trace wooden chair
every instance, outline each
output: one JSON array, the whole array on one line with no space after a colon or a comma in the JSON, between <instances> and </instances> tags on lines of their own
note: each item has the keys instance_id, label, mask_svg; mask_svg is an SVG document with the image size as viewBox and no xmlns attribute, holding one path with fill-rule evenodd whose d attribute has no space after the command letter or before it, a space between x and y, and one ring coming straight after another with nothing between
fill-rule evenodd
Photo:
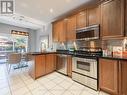
<instances>
[{"instance_id":1,"label":"wooden chair","mask_svg":"<svg viewBox=\"0 0 127 95\"><path fill-rule=\"evenodd\" d=\"M9 73L11 69L11 66L17 64L17 66L19 66L21 61L21 54L19 53L11 53L9 54L8 55L8 56L7 69Z\"/></svg>"}]
</instances>

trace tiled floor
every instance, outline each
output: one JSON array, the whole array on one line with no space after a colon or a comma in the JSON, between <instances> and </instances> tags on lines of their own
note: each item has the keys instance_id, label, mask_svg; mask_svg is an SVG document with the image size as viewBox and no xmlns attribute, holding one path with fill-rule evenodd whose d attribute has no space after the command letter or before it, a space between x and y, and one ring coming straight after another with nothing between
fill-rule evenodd
<instances>
[{"instance_id":1,"label":"tiled floor","mask_svg":"<svg viewBox=\"0 0 127 95\"><path fill-rule=\"evenodd\" d=\"M12 70L9 75L6 70L6 66L3 64L1 64L0 67L0 95L108 95L106 94L101 92L97 92L90 89L73 81L72 79L62 75L56 72L53 73L43 77L36 80L34 80L29 76L28 72L28 68L26 68L18 70Z\"/></svg>"}]
</instances>

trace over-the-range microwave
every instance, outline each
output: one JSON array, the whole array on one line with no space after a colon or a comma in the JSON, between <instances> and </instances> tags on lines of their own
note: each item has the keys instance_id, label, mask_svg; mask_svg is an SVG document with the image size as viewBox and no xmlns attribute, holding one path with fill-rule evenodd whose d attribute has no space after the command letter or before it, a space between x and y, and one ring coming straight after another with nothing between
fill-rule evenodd
<instances>
[{"instance_id":1,"label":"over-the-range microwave","mask_svg":"<svg viewBox=\"0 0 127 95\"><path fill-rule=\"evenodd\" d=\"M100 37L100 25L91 25L93 26L84 27L86 28L77 29L76 32L76 40L90 40L99 39Z\"/></svg>"}]
</instances>

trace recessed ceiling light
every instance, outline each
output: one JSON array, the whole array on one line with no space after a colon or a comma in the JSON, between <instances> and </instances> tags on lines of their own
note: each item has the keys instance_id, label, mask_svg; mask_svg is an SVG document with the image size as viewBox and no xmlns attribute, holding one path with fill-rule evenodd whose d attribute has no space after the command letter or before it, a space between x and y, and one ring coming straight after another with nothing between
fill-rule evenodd
<instances>
[{"instance_id":1,"label":"recessed ceiling light","mask_svg":"<svg viewBox=\"0 0 127 95\"><path fill-rule=\"evenodd\" d=\"M54 11L51 7L50 12L50 13L54 13L52 12Z\"/></svg>"}]
</instances>

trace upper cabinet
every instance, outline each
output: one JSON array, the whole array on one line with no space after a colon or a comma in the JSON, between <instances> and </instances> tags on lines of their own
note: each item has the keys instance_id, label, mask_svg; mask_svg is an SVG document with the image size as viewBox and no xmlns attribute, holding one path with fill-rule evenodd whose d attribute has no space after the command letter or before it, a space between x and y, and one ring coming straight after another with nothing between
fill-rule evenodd
<instances>
[{"instance_id":1,"label":"upper cabinet","mask_svg":"<svg viewBox=\"0 0 127 95\"><path fill-rule=\"evenodd\" d=\"M100 6L95 6L91 8L89 8L87 9L78 13L76 17L77 21L77 28L76 26L77 29L86 27L91 25L100 24L100 19L101 15L100 17L101 13L100 15L101 10Z\"/></svg>"},{"instance_id":2,"label":"upper cabinet","mask_svg":"<svg viewBox=\"0 0 127 95\"><path fill-rule=\"evenodd\" d=\"M59 22L58 20L58 24L59 30L58 28L59 36L59 42L65 42L66 40L66 20L60 20Z\"/></svg>"},{"instance_id":3,"label":"upper cabinet","mask_svg":"<svg viewBox=\"0 0 127 95\"><path fill-rule=\"evenodd\" d=\"M59 20L61 21L54 22L53 25L53 38L54 42L59 42L57 41L61 42L65 42L66 40L66 20Z\"/></svg>"},{"instance_id":4,"label":"upper cabinet","mask_svg":"<svg viewBox=\"0 0 127 95\"><path fill-rule=\"evenodd\" d=\"M74 41L76 38L76 15L74 15L67 18L67 41Z\"/></svg>"},{"instance_id":5,"label":"upper cabinet","mask_svg":"<svg viewBox=\"0 0 127 95\"><path fill-rule=\"evenodd\" d=\"M53 32L52 30L53 40L54 42L58 42L59 40L59 34L58 27L59 29L58 25L59 27L58 22L54 22L52 25L52 28Z\"/></svg>"},{"instance_id":6,"label":"upper cabinet","mask_svg":"<svg viewBox=\"0 0 127 95\"><path fill-rule=\"evenodd\" d=\"M102 38L113 37L119 37L124 36L124 0L108 0L108 1L103 3L102 5L101 3L101 32Z\"/></svg>"},{"instance_id":7,"label":"upper cabinet","mask_svg":"<svg viewBox=\"0 0 127 95\"><path fill-rule=\"evenodd\" d=\"M98 24L100 24L100 13L101 9L100 6L98 6L91 8L87 9L87 22L88 20L87 24L88 26Z\"/></svg>"},{"instance_id":8,"label":"upper cabinet","mask_svg":"<svg viewBox=\"0 0 127 95\"><path fill-rule=\"evenodd\" d=\"M81 11L83 12L79 12L76 16L77 24L77 28L76 26L77 29L82 28L87 26L87 16L86 11Z\"/></svg>"}]
</instances>

